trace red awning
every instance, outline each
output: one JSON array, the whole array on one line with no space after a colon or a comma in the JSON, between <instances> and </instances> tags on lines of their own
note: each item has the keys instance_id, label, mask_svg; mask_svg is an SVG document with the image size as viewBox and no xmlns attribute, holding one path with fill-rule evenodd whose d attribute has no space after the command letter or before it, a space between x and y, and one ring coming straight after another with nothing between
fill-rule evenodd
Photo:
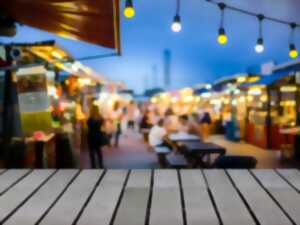
<instances>
[{"instance_id":1,"label":"red awning","mask_svg":"<svg viewBox=\"0 0 300 225\"><path fill-rule=\"evenodd\" d=\"M110 48L113 48L120 52L119 14L119 0L0 0L0 11L10 17L21 23L51 32L63 37L84 41Z\"/></svg>"}]
</instances>

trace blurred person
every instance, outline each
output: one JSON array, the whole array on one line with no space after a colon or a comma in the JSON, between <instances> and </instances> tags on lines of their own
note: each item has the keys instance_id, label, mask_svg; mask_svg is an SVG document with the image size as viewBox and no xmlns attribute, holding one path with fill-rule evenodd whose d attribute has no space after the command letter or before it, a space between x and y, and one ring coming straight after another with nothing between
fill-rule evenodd
<instances>
[{"instance_id":1,"label":"blurred person","mask_svg":"<svg viewBox=\"0 0 300 225\"><path fill-rule=\"evenodd\" d=\"M174 113L172 109L173 108L168 108L165 113L165 127L168 132L176 132L178 127L178 118Z\"/></svg>"},{"instance_id":2,"label":"blurred person","mask_svg":"<svg viewBox=\"0 0 300 225\"><path fill-rule=\"evenodd\" d=\"M134 130L133 129L135 128L136 120L139 115L138 109L135 103L133 102L135 101L130 101L130 102L127 108L127 128Z\"/></svg>"},{"instance_id":3,"label":"blurred person","mask_svg":"<svg viewBox=\"0 0 300 225\"><path fill-rule=\"evenodd\" d=\"M210 133L210 129L212 121L211 118L210 114L208 112L204 112L204 113L200 121L201 127L201 131L203 140L205 140L209 137Z\"/></svg>"},{"instance_id":4,"label":"blurred person","mask_svg":"<svg viewBox=\"0 0 300 225\"><path fill-rule=\"evenodd\" d=\"M119 138L121 134L121 124L123 117L123 112L122 107L121 107L119 102L116 101L113 107L112 116L113 121L114 125L116 128L116 130L114 134L114 146L117 147L119 146Z\"/></svg>"},{"instance_id":5,"label":"blurred person","mask_svg":"<svg viewBox=\"0 0 300 225\"><path fill-rule=\"evenodd\" d=\"M170 147L168 143L165 142L165 138L167 137L167 132L165 128L164 127L164 120L162 119L160 119L157 124L156 124L150 129L149 136L149 143L151 147L162 146Z\"/></svg>"},{"instance_id":6,"label":"blurred person","mask_svg":"<svg viewBox=\"0 0 300 225\"><path fill-rule=\"evenodd\" d=\"M103 129L103 125L104 121L102 116L100 114L99 110L97 106L93 105L90 110L90 114L88 120L87 119L88 133L88 137L89 153L91 162L91 166L92 168L96 168L96 158L97 158L98 163L100 168L103 168L103 157L101 147L106 144L105 143L105 134L102 129Z\"/></svg>"},{"instance_id":7,"label":"blurred person","mask_svg":"<svg viewBox=\"0 0 300 225\"><path fill-rule=\"evenodd\" d=\"M179 124L177 130L178 128L178 132L187 133L189 132L189 125L188 116L186 115L181 115L179 118Z\"/></svg>"},{"instance_id":8,"label":"blurred person","mask_svg":"<svg viewBox=\"0 0 300 225\"><path fill-rule=\"evenodd\" d=\"M190 116L189 121L189 125L188 123L189 129L189 133L199 136L201 138L202 138L202 134L201 129L200 120L198 114L194 113Z\"/></svg>"},{"instance_id":9,"label":"blurred person","mask_svg":"<svg viewBox=\"0 0 300 225\"><path fill-rule=\"evenodd\" d=\"M144 141L147 142L148 142L149 129L150 130L152 126L152 124L149 118L149 111L146 110L143 114L142 117L140 124L140 131L143 135Z\"/></svg>"}]
</instances>

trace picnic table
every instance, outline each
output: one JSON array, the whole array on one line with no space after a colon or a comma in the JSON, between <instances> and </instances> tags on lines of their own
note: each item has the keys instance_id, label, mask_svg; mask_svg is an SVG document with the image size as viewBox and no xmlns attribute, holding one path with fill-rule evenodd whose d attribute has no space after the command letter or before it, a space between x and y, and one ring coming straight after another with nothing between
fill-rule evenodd
<instances>
[{"instance_id":1,"label":"picnic table","mask_svg":"<svg viewBox=\"0 0 300 225\"><path fill-rule=\"evenodd\" d=\"M173 133L175 134L170 134L168 138L169 138L169 140L173 142L184 141L198 141L201 139L197 136L192 134L184 133Z\"/></svg>"},{"instance_id":2,"label":"picnic table","mask_svg":"<svg viewBox=\"0 0 300 225\"><path fill-rule=\"evenodd\" d=\"M144 224L155 225L194 225L198 224L213 225L223 224L228 225L253 225L257 224L272 225L276 224L285 225L300 224L300 171L295 169L264 170L114 170L4 170L0 170L0 224L11 225L31 225L35 224L46 225L58 224L121 225L140 225Z\"/></svg>"},{"instance_id":3,"label":"picnic table","mask_svg":"<svg viewBox=\"0 0 300 225\"><path fill-rule=\"evenodd\" d=\"M191 164L193 164L193 167L199 165L203 167L207 167L211 165L211 156L212 154L216 154L220 156L225 155L226 151L226 149L216 144L207 142L197 141L178 141L177 144L186 156L188 158L195 161ZM206 162L205 163L204 159L207 158Z\"/></svg>"}]
</instances>

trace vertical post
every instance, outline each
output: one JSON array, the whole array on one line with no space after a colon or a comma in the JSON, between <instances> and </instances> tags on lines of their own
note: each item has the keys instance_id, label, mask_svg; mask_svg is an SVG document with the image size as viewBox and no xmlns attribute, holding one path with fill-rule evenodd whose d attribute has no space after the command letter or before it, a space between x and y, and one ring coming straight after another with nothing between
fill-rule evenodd
<instances>
[{"instance_id":1,"label":"vertical post","mask_svg":"<svg viewBox=\"0 0 300 225\"><path fill-rule=\"evenodd\" d=\"M296 127L299 127L300 125L300 92L298 91L297 90L295 95L296 105ZM295 135L295 147L294 145L295 153L295 158L299 160L300 158L300 135ZM300 86L297 82L295 82L298 89L299 91Z\"/></svg>"},{"instance_id":2,"label":"vertical post","mask_svg":"<svg viewBox=\"0 0 300 225\"><path fill-rule=\"evenodd\" d=\"M5 150L6 151L11 139L13 135L12 112L11 113L12 107L12 103L13 99L12 92L12 85L13 79L11 70L6 70L5 74L4 87L4 100L3 107L4 105L3 116L3 130L6 132L3 132L3 142ZM12 63L12 58L11 58L9 53L11 49L11 46L5 46L6 55L7 65L11 65Z\"/></svg>"},{"instance_id":3,"label":"vertical post","mask_svg":"<svg viewBox=\"0 0 300 225\"><path fill-rule=\"evenodd\" d=\"M268 85L267 88L267 109L266 126L266 132L267 146L265 147L270 148L271 148L272 143L271 142L271 138L272 140L271 136L272 132L271 131L272 127L271 112L271 89Z\"/></svg>"},{"instance_id":4,"label":"vertical post","mask_svg":"<svg viewBox=\"0 0 300 225\"><path fill-rule=\"evenodd\" d=\"M170 76L171 59L171 51L169 49L165 49L167 50L164 50L164 85L165 87L169 87L171 83Z\"/></svg>"}]
</instances>

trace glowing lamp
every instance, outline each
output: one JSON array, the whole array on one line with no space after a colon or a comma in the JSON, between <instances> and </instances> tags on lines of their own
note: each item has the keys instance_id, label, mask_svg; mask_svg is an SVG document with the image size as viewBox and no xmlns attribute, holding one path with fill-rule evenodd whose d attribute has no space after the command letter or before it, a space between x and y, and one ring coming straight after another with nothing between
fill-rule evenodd
<instances>
[{"instance_id":1,"label":"glowing lamp","mask_svg":"<svg viewBox=\"0 0 300 225\"><path fill-rule=\"evenodd\" d=\"M220 28L219 31L219 32L217 40L219 44L224 45L227 43L228 39L225 32L224 28Z\"/></svg>"},{"instance_id":2,"label":"glowing lamp","mask_svg":"<svg viewBox=\"0 0 300 225\"><path fill-rule=\"evenodd\" d=\"M289 48L290 48L289 52L289 56L292 58L297 58L298 56L298 52L294 44L290 44Z\"/></svg>"},{"instance_id":3,"label":"glowing lamp","mask_svg":"<svg viewBox=\"0 0 300 225\"><path fill-rule=\"evenodd\" d=\"M257 41L255 48L255 51L258 53L262 53L264 50L263 39L261 38L260 37Z\"/></svg>"},{"instance_id":4,"label":"glowing lamp","mask_svg":"<svg viewBox=\"0 0 300 225\"><path fill-rule=\"evenodd\" d=\"M127 18L131 18L135 16L135 11L134 9L132 0L126 0L124 11L124 16Z\"/></svg>"},{"instance_id":5,"label":"glowing lamp","mask_svg":"<svg viewBox=\"0 0 300 225\"><path fill-rule=\"evenodd\" d=\"M179 15L177 15L179 14L175 15L171 28L173 32L180 32L182 28L181 24L181 20Z\"/></svg>"}]
</instances>

